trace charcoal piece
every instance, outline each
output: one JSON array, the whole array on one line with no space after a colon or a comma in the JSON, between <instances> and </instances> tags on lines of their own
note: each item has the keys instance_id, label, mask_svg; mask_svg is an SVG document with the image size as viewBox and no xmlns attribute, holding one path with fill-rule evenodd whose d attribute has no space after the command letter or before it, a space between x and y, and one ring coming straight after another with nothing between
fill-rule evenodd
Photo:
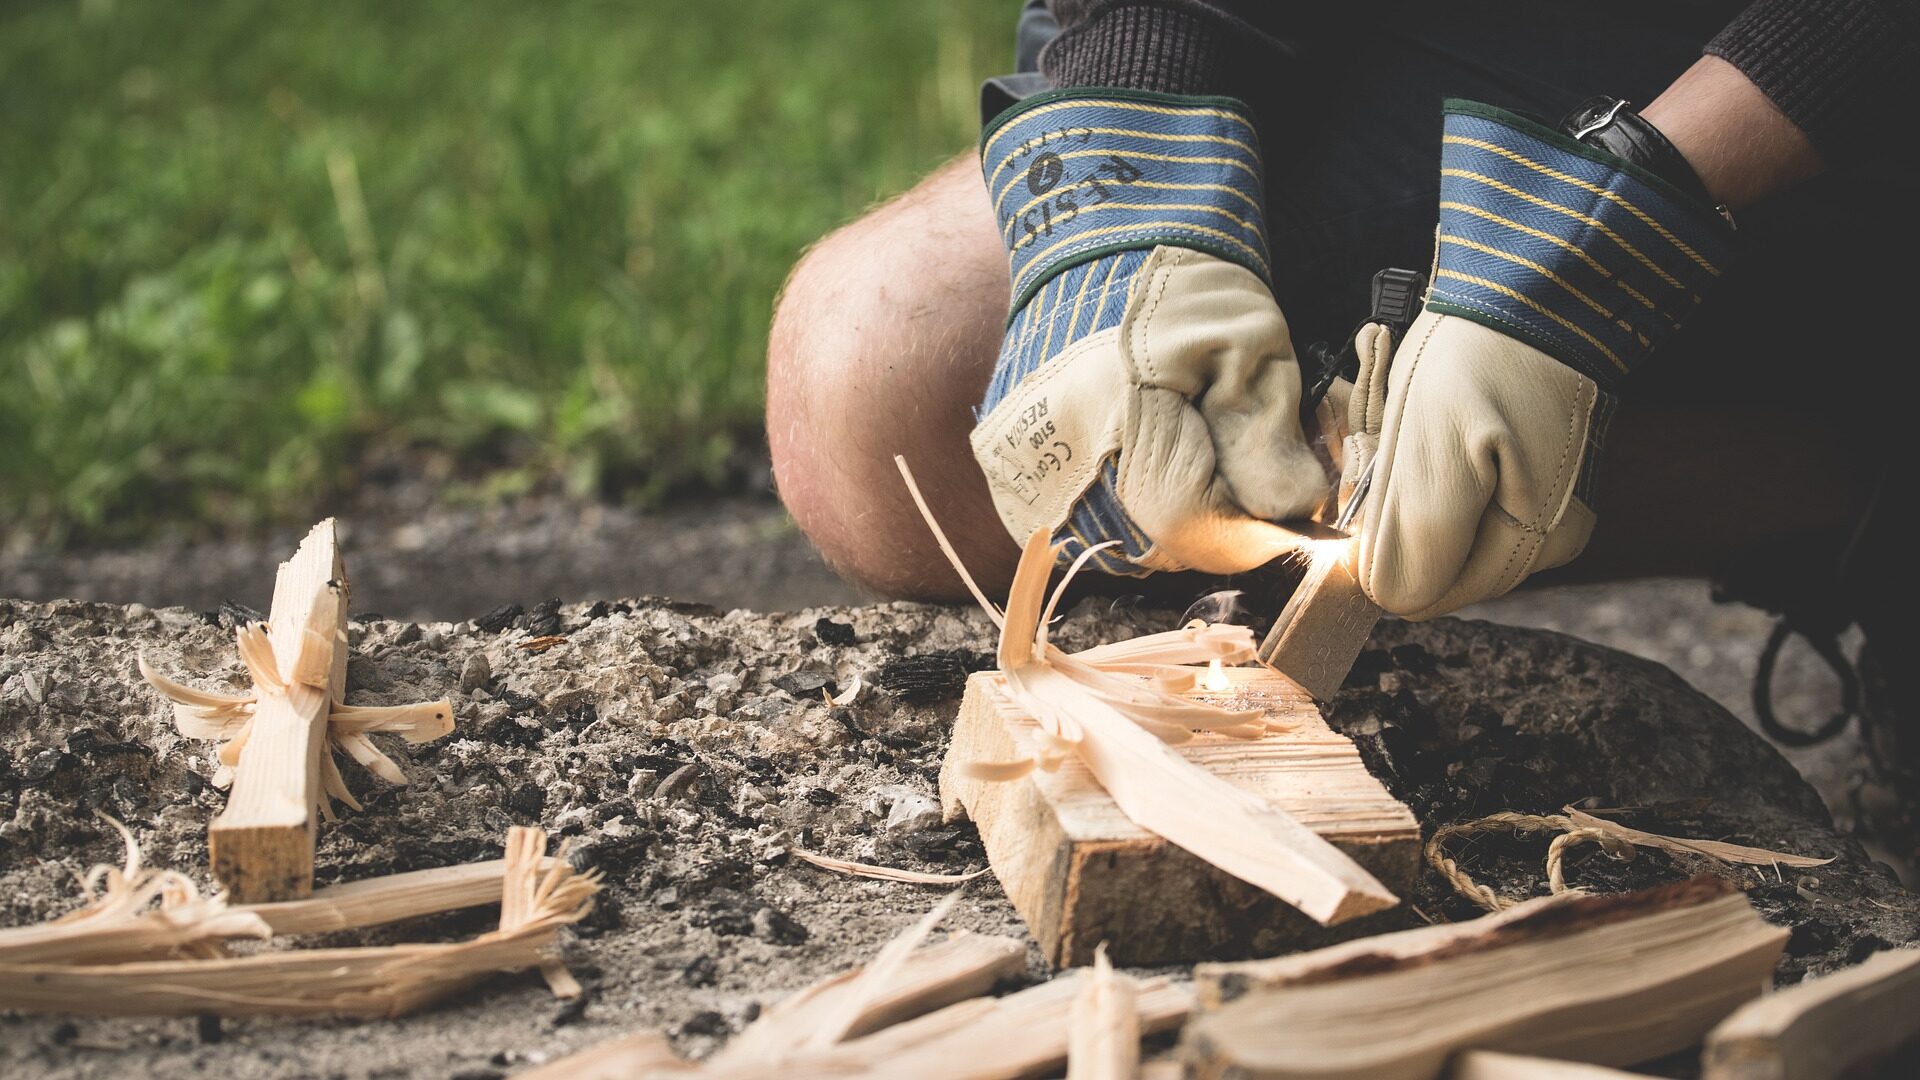
<instances>
[{"instance_id":1,"label":"charcoal piece","mask_svg":"<svg viewBox=\"0 0 1920 1080\"><path fill-rule=\"evenodd\" d=\"M38 784L50 779L67 762L73 760L71 756L59 750L47 749L29 757L25 763L17 768L16 773L22 782L29 785Z\"/></svg>"},{"instance_id":2,"label":"charcoal piece","mask_svg":"<svg viewBox=\"0 0 1920 1080\"><path fill-rule=\"evenodd\" d=\"M550 598L537 604L516 622L532 636L547 636L560 634L562 622L559 612L561 601L557 598Z\"/></svg>"},{"instance_id":3,"label":"charcoal piece","mask_svg":"<svg viewBox=\"0 0 1920 1080\"><path fill-rule=\"evenodd\" d=\"M804 668L781 676L774 680L774 685L799 699L817 699L823 690L830 694L838 692L838 686L831 672L817 668Z\"/></svg>"},{"instance_id":4,"label":"charcoal piece","mask_svg":"<svg viewBox=\"0 0 1920 1080\"><path fill-rule=\"evenodd\" d=\"M693 1015L680 1028L681 1034L692 1035L720 1036L729 1033L729 1025L721 1013L711 1010L704 1010Z\"/></svg>"},{"instance_id":5,"label":"charcoal piece","mask_svg":"<svg viewBox=\"0 0 1920 1080\"><path fill-rule=\"evenodd\" d=\"M485 633L496 634L505 630L525 613L525 609L517 603L509 603L498 607L475 620L476 628Z\"/></svg>"},{"instance_id":6,"label":"charcoal piece","mask_svg":"<svg viewBox=\"0 0 1920 1080\"><path fill-rule=\"evenodd\" d=\"M940 650L911 656L894 656L882 665L875 679L876 685L908 704L927 704L959 697L963 692L968 674L993 667L993 659L990 654L968 650Z\"/></svg>"},{"instance_id":7,"label":"charcoal piece","mask_svg":"<svg viewBox=\"0 0 1920 1080\"><path fill-rule=\"evenodd\" d=\"M856 633L851 623L837 621L823 616L816 621L814 629L816 636L822 645L840 647L856 644Z\"/></svg>"}]
</instances>

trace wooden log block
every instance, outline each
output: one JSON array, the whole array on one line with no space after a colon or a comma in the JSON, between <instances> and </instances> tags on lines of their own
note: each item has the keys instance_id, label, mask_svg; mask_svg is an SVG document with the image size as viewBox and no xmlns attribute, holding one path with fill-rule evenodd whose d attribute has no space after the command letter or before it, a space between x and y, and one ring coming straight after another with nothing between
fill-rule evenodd
<instances>
[{"instance_id":1,"label":"wooden log block","mask_svg":"<svg viewBox=\"0 0 1920 1080\"><path fill-rule=\"evenodd\" d=\"M1842 1076L1873 1075L1872 1067L1896 1052L1911 1051L1920 1039L1920 948L1880 952L1859 966L1806 981L1743 1006L1708 1035L1703 1056L1703 1080L1831 1080Z\"/></svg>"},{"instance_id":2,"label":"wooden log block","mask_svg":"<svg viewBox=\"0 0 1920 1080\"><path fill-rule=\"evenodd\" d=\"M235 766L233 786L226 809L210 825L208 843L214 873L234 903L253 903L294 899L311 893L316 816L323 798L321 755L327 752L329 710L344 695L347 654L344 646L348 588L332 518L315 525L290 560L279 567L267 627L278 685L255 685L257 698L251 732Z\"/></svg>"},{"instance_id":3,"label":"wooden log block","mask_svg":"<svg viewBox=\"0 0 1920 1080\"><path fill-rule=\"evenodd\" d=\"M1383 613L1362 591L1351 563L1356 546L1347 540L1317 540L1307 545L1312 557L1304 577L1284 607L1258 650L1259 660L1297 682L1317 701L1329 700L1343 682Z\"/></svg>"},{"instance_id":4,"label":"wooden log block","mask_svg":"<svg viewBox=\"0 0 1920 1080\"><path fill-rule=\"evenodd\" d=\"M983 672L970 677L939 784L948 819L964 815L976 822L996 876L1040 944L1042 956L1055 966L1085 965L1104 940L1116 965L1137 966L1266 955L1401 925L1392 911L1325 929L1280 900L1213 867L1131 822L1077 758L1054 770L1003 782L979 781L962 774L965 763L1005 761L1030 754L1038 725L1008 702L999 673ZM1317 710L1295 685L1261 668L1227 669L1233 690L1199 697L1233 708L1259 708L1291 729L1250 741L1205 734L1174 748L1184 757L1297 818L1398 893L1410 888L1418 869L1420 830L1410 811L1368 773L1349 740L1328 728Z\"/></svg>"},{"instance_id":5,"label":"wooden log block","mask_svg":"<svg viewBox=\"0 0 1920 1080\"><path fill-rule=\"evenodd\" d=\"M1211 965L1196 972L1197 999L1202 1009L1183 1032L1180 1053L1190 1077L1262 1080L1435 1080L1460 1050L1484 1049L1610 1066L1627 1066L1687 1048L1764 986L1786 942L1787 930L1767 924L1728 882L1708 876L1637 893L1614 896L1566 895L1539 899L1469 923L1430 926L1300 955L1241 965Z\"/></svg>"}]
</instances>

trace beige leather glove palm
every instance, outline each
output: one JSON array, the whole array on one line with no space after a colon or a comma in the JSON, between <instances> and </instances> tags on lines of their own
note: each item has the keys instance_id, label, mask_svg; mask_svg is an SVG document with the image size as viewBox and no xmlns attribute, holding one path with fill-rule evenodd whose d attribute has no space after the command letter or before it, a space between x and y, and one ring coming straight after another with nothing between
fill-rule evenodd
<instances>
[{"instance_id":1,"label":"beige leather glove palm","mask_svg":"<svg viewBox=\"0 0 1920 1080\"><path fill-rule=\"evenodd\" d=\"M1125 561L1112 559L1111 572L1194 569L1217 574L1252 569L1295 548L1299 536L1265 521L1304 517L1320 502L1328 485L1325 470L1306 444L1299 421L1300 375L1284 318L1264 283L1242 267L1199 251L1159 246L1137 270L1118 325L1079 339L1020 381L975 430L971 440L1003 522L1016 537L1042 528L1081 542L1121 539Z\"/></svg>"},{"instance_id":2,"label":"beige leather glove palm","mask_svg":"<svg viewBox=\"0 0 1920 1080\"><path fill-rule=\"evenodd\" d=\"M1584 549L1596 523L1588 498L1605 423L1622 376L1680 329L1720 271L1730 245L1725 225L1712 210L1639 165L1518 116L1475 103L1450 101L1446 108L1436 255L1425 310L1409 329L1392 360L1358 553L1359 583L1380 608L1422 619L1505 593L1534 572L1569 562Z\"/></svg>"},{"instance_id":3,"label":"beige leather glove palm","mask_svg":"<svg viewBox=\"0 0 1920 1080\"><path fill-rule=\"evenodd\" d=\"M1423 619L1507 592L1532 573L1569 562L1582 551L1593 530L1595 514L1574 492L1594 427L1598 391L1594 381L1519 341L1467 319L1426 311L1413 323L1388 372L1385 403L1359 546L1359 580L1370 598L1388 612Z\"/></svg>"}]
</instances>

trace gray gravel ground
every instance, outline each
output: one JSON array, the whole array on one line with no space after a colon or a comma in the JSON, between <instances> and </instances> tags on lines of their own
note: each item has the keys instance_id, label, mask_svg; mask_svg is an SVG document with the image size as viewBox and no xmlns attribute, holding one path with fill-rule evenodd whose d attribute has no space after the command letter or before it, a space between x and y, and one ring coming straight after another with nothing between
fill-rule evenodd
<instances>
[{"instance_id":1,"label":"gray gravel ground","mask_svg":"<svg viewBox=\"0 0 1920 1080\"><path fill-rule=\"evenodd\" d=\"M359 608L405 619L467 620L508 602L529 605L552 596L571 603L613 596L664 595L717 607L773 611L864 600L822 563L774 500L739 497L650 513L536 497L494 507L446 507L422 484L371 492L341 518ZM1462 613L1500 623L1556 630L1664 664L1752 726L1751 675L1772 619L1755 609L1712 603L1704 580L1655 579L1523 591ZM211 609L229 598L262 609L270 597L273 569L303 535L304 526L244 540L189 542L171 538L143 548L46 555L0 551L0 597L48 600L65 598ZM1843 827L1852 825L1864 761L1852 732L1821 748L1784 751L1821 792ZM1805 651L1789 651L1777 676L1778 712L1811 725L1831 712L1835 691L1831 675Z\"/></svg>"},{"instance_id":2,"label":"gray gravel ground","mask_svg":"<svg viewBox=\"0 0 1920 1080\"><path fill-rule=\"evenodd\" d=\"M533 975L502 976L437 1008L395 1022L253 1019L214 1023L0 1015L0 1076L495 1077L630 1029L665 1030L688 1055L706 1053L783 993L857 962L933 902L935 890L834 876L789 858L793 846L914 869L957 872L983 863L974 831L913 811L930 799L964 668L984 661L992 629L978 612L906 603L759 615L658 600L537 610L506 626L362 621L350 633L349 702L380 705L450 696L460 727L445 740L416 747L381 738L414 782L395 788L343 766L367 808L321 830L318 872L323 883L492 857L508 825L537 822L574 844L574 859L608 873L599 911L569 935L564 955L591 994L584 1009L555 1003ZM1742 874L1763 914L1796 930L1779 977L1792 980L1912 939L1920 927L1920 902L1828 826L1817 798L1781 759L1724 712L1655 665L1554 635L1446 620L1384 626L1329 714L1428 826L1506 808L1539 813L1576 799L1661 808L1635 825L1839 857L1813 874ZM137 678L135 655L212 690L242 686L229 623L182 608L0 601L0 925L47 919L73 907L75 872L119 857L117 839L90 814L101 809L128 823L154 862L205 878L205 826L224 798L208 784L210 748L177 736L164 703ZM1510 895L1540 891L1541 845L1486 840L1470 855L1479 876ZM1176 616L1088 601L1057 636L1069 648L1170 625ZM1572 873L1596 889L1635 888L1697 869L1652 852L1625 864L1582 858ZM329 938L328 944L461 939L487 928L494 913L484 910ZM954 925L1019 937L1024 934L1000 890L984 884L971 891ZM1453 919L1473 915L1430 873L1406 908ZM873 688L847 708L830 708L819 696L858 677ZM558 629L567 642L537 655L517 646L530 634ZM879 688L918 688L915 702Z\"/></svg>"}]
</instances>

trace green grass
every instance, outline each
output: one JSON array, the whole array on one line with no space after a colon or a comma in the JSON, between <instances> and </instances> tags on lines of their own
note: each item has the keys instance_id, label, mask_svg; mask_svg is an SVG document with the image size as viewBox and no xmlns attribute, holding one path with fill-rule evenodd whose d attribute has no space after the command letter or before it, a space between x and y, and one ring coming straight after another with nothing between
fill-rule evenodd
<instances>
[{"instance_id":1,"label":"green grass","mask_svg":"<svg viewBox=\"0 0 1920 1080\"><path fill-rule=\"evenodd\" d=\"M949 4L798 0L331 0L320 4L16 0L0 5L0 525L41 539L124 536L159 521L244 523L304 513L380 458L452 462L473 491L558 483L577 493L641 497L718 480L730 456L759 438L765 332L777 286L804 245L971 142L978 77L1010 63L1012 0Z\"/></svg>"}]
</instances>

